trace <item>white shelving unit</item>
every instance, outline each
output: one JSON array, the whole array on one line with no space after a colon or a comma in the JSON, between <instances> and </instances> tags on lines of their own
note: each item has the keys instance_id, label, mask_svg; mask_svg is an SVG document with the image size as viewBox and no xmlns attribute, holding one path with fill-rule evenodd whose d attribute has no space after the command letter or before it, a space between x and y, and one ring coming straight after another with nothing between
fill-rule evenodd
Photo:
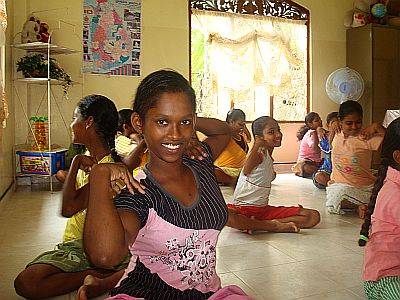
<instances>
[{"instance_id":1,"label":"white shelving unit","mask_svg":"<svg viewBox=\"0 0 400 300\"><path fill-rule=\"evenodd\" d=\"M29 120L29 115L24 109L23 102L19 95L18 91L21 87L22 84L31 85L31 84L40 85L47 85L47 108L48 130L48 149L40 152L42 161L46 160L43 154L55 152L52 148L52 122L51 118L52 108L52 98L54 98L54 94L52 92L52 86L59 86L65 83L62 81L50 78L50 58L55 55L67 55L77 53L79 53L79 51L54 44L39 42L32 42L34 43L18 44L12 45L13 49L18 49L30 53L43 53L47 58L47 78L14 78L14 87L16 98L20 104L29 127L29 129L35 139L33 129ZM42 177L44 176L49 177L50 186L50 190L53 191L52 174L52 160L50 157L49 162L49 175L24 174L15 172L15 177L38 176ZM54 101L61 116L63 115L56 101ZM18 150L19 150L15 144L14 154ZM77 84L77 82L72 82L72 84ZM38 145L37 139L35 142ZM16 63L14 58L14 63Z\"/></svg>"}]
</instances>

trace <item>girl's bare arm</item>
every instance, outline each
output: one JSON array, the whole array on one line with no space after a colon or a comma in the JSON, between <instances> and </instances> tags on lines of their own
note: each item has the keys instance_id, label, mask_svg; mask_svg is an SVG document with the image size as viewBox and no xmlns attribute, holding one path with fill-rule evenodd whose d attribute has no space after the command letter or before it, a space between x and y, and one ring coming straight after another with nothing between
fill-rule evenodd
<instances>
[{"instance_id":1,"label":"girl's bare arm","mask_svg":"<svg viewBox=\"0 0 400 300\"><path fill-rule=\"evenodd\" d=\"M64 183L62 195L62 210L61 212L64 217L71 217L78 212L86 208L88 199L89 191L89 183L80 188L76 190L76 178L78 171L81 167L82 164L86 164L89 169L94 163L95 165L95 160L89 156L81 155L76 155L73 160L71 166Z\"/></svg>"},{"instance_id":2,"label":"girl's bare arm","mask_svg":"<svg viewBox=\"0 0 400 300\"><path fill-rule=\"evenodd\" d=\"M144 139L142 139L134 150L131 152L122 160L129 170L132 171L140 165L141 159L145 150L146 150L146 144Z\"/></svg>"},{"instance_id":3,"label":"girl's bare arm","mask_svg":"<svg viewBox=\"0 0 400 300\"><path fill-rule=\"evenodd\" d=\"M140 229L140 221L138 216L132 212L117 210L113 202L114 193L110 186L110 182L117 179L122 179L128 185L130 181L134 182L129 172L123 165L111 164L101 164L93 167L90 176L90 191L83 238L85 251L92 263L97 266L103 268L110 268L118 264L128 254L128 245L132 244L136 238L137 234Z\"/></svg>"},{"instance_id":4,"label":"girl's bare arm","mask_svg":"<svg viewBox=\"0 0 400 300\"><path fill-rule=\"evenodd\" d=\"M256 136L254 144L247 158L243 167L243 172L246 176L250 174L254 168L258 166L262 161L262 158L260 157L259 148L263 146L264 142L262 139Z\"/></svg>"},{"instance_id":5,"label":"girl's bare arm","mask_svg":"<svg viewBox=\"0 0 400 300\"><path fill-rule=\"evenodd\" d=\"M251 135L246 125L245 126L243 131L243 135L245 136L246 143L250 143L252 139L251 136Z\"/></svg>"},{"instance_id":6,"label":"girl's bare arm","mask_svg":"<svg viewBox=\"0 0 400 300\"><path fill-rule=\"evenodd\" d=\"M230 130L226 122L211 118L206 118L198 117L196 121L196 130L202 133L208 137L204 140L211 148L213 156L213 161L219 156L221 152L225 149L229 142L231 137Z\"/></svg>"}]
</instances>

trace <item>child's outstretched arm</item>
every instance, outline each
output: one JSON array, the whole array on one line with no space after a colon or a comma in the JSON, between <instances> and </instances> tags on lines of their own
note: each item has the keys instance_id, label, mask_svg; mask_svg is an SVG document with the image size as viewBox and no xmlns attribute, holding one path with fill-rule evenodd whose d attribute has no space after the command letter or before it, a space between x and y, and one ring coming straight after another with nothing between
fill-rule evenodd
<instances>
[{"instance_id":1,"label":"child's outstretched arm","mask_svg":"<svg viewBox=\"0 0 400 300\"><path fill-rule=\"evenodd\" d=\"M252 139L251 136L251 135L246 125L244 127L243 134L246 140L246 143L250 143Z\"/></svg>"},{"instance_id":2,"label":"child's outstretched arm","mask_svg":"<svg viewBox=\"0 0 400 300\"><path fill-rule=\"evenodd\" d=\"M339 121L334 121L336 122L332 122L328 137L329 143L331 146L332 148L332 142L336 134L340 133L341 131L340 125Z\"/></svg>"},{"instance_id":3,"label":"child's outstretched arm","mask_svg":"<svg viewBox=\"0 0 400 300\"><path fill-rule=\"evenodd\" d=\"M96 162L94 158L85 155L79 154L74 157L71 166L64 183L62 197L62 210L61 212L64 217L71 217L78 212L86 208L89 194L89 183L80 188L76 190L76 177L79 169L86 170L88 171Z\"/></svg>"},{"instance_id":4,"label":"child's outstretched arm","mask_svg":"<svg viewBox=\"0 0 400 300\"><path fill-rule=\"evenodd\" d=\"M381 124L377 123L372 123L372 124L368 126L361 131L360 135L363 139L367 140L371 138L375 135L384 135L386 131L386 127L385 129Z\"/></svg>"},{"instance_id":5,"label":"child's outstretched arm","mask_svg":"<svg viewBox=\"0 0 400 300\"><path fill-rule=\"evenodd\" d=\"M139 183L134 180L129 170L123 164L101 164L93 166L90 176L90 192L87 211L83 237L84 247L86 253L93 264L99 267L106 268L110 268L116 265L125 257L128 252L128 245L133 243L140 228L140 222L139 218L135 213L116 209L113 202L114 192L111 187L111 183L117 180L122 180L131 192L136 188L140 189Z\"/></svg>"},{"instance_id":6,"label":"child's outstretched arm","mask_svg":"<svg viewBox=\"0 0 400 300\"><path fill-rule=\"evenodd\" d=\"M261 147L265 144L264 140L260 137L256 136L255 139L254 144L247 158L243 167L243 172L245 176L249 175L255 167L256 167L261 163L263 159L260 154L259 151L260 147Z\"/></svg>"},{"instance_id":7,"label":"child's outstretched arm","mask_svg":"<svg viewBox=\"0 0 400 300\"><path fill-rule=\"evenodd\" d=\"M319 145L319 139L318 134L316 130L315 130L311 133L313 142L313 147L315 151L319 151L320 150Z\"/></svg>"},{"instance_id":8,"label":"child's outstretched arm","mask_svg":"<svg viewBox=\"0 0 400 300\"><path fill-rule=\"evenodd\" d=\"M213 158L212 156L213 162L219 156L221 152L225 149L229 142L231 137L230 130L226 122L221 121L217 119L197 117L195 126L196 125L195 129L208 137L204 140L210 147L212 152Z\"/></svg>"},{"instance_id":9,"label":"child's outstretched arm","mask_svg":"<svg viewBox=\"0 0 400 300\"><path fill-rule=\"evenodd\" d=\"M128 170L132 172L132 171L140 165L141 159L146 149L146 144L144 139L142 139L134 150L128 154L129 155L122 159L123 163L127 166Z\"/></svg>"}]
</instances>

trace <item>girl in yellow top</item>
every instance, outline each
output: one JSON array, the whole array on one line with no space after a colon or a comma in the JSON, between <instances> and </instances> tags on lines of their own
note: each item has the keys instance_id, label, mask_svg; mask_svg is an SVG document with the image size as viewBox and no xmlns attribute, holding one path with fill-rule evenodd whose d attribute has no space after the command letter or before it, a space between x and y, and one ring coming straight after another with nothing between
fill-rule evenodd
<instances>
[{"instance_id":1,"label":"girl in yellow top","mask_svg":"<svg viewBox=\"0 0 400 300\"><path fill-rule=\"evenodd\" d=\"M239 109L233 109L228 112L226 120L231 131L231 139L227 146L214 162L215 168L215 172L218 182L225 185L235 185L241 170L245 162L247 153L249 148L248 144L251 140L251 136L245 124L246 117L244 112Z\"/></svg>"},{"instance_id":2,"label":"girl in yellow top","mask_svg":"<svg viewBox=\"0 0 400 300\"><path fill-rule=\"evenodd\" d=\"M123 268L127 265L121 264L110 270L95 268L89 261L83 249L82 236L83 226L85 221L89 192L89 173L92 166L98 163L112 162L119 157L113 153L114 141L118 123L118 114L114 103L109 99L100 95L91 95L83 98L78 104L74 112L73 120L71 124L72 134L72 142L85 145L90 155L78 155L74 157L63 188L62 199L62 215L69 218L65 231L63 243L57 245L55 250L43 253L32 262L19 274L14 283L16 291L21 296L31 299L41 299L68 293L80 288L86 275L93 275L103 278L112 276L116 271Z\"/></svg>"}]
</instances>

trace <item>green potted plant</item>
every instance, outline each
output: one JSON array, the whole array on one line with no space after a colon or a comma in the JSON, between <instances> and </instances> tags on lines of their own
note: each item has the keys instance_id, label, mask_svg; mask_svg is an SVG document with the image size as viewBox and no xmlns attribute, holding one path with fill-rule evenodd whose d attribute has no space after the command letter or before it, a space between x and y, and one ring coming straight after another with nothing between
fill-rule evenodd
<instances>
[{"instance_id":1,"label":"green potted plant","mask_svg":"<svg viewBox=\"0 0 400 300\"><path fill-rule=\"evenodd\" d=\"M17 71L21 71L25 78L47 78L47 65L48 61L44 55L40 53L26 55L18 60L17 65ZM71 78L58 63L54 58L49 58L50 66L50 78L62 81L63 83L62 85L65 93L67 93L68 88L72 83Z\"/></svg>"}]
</instances>

